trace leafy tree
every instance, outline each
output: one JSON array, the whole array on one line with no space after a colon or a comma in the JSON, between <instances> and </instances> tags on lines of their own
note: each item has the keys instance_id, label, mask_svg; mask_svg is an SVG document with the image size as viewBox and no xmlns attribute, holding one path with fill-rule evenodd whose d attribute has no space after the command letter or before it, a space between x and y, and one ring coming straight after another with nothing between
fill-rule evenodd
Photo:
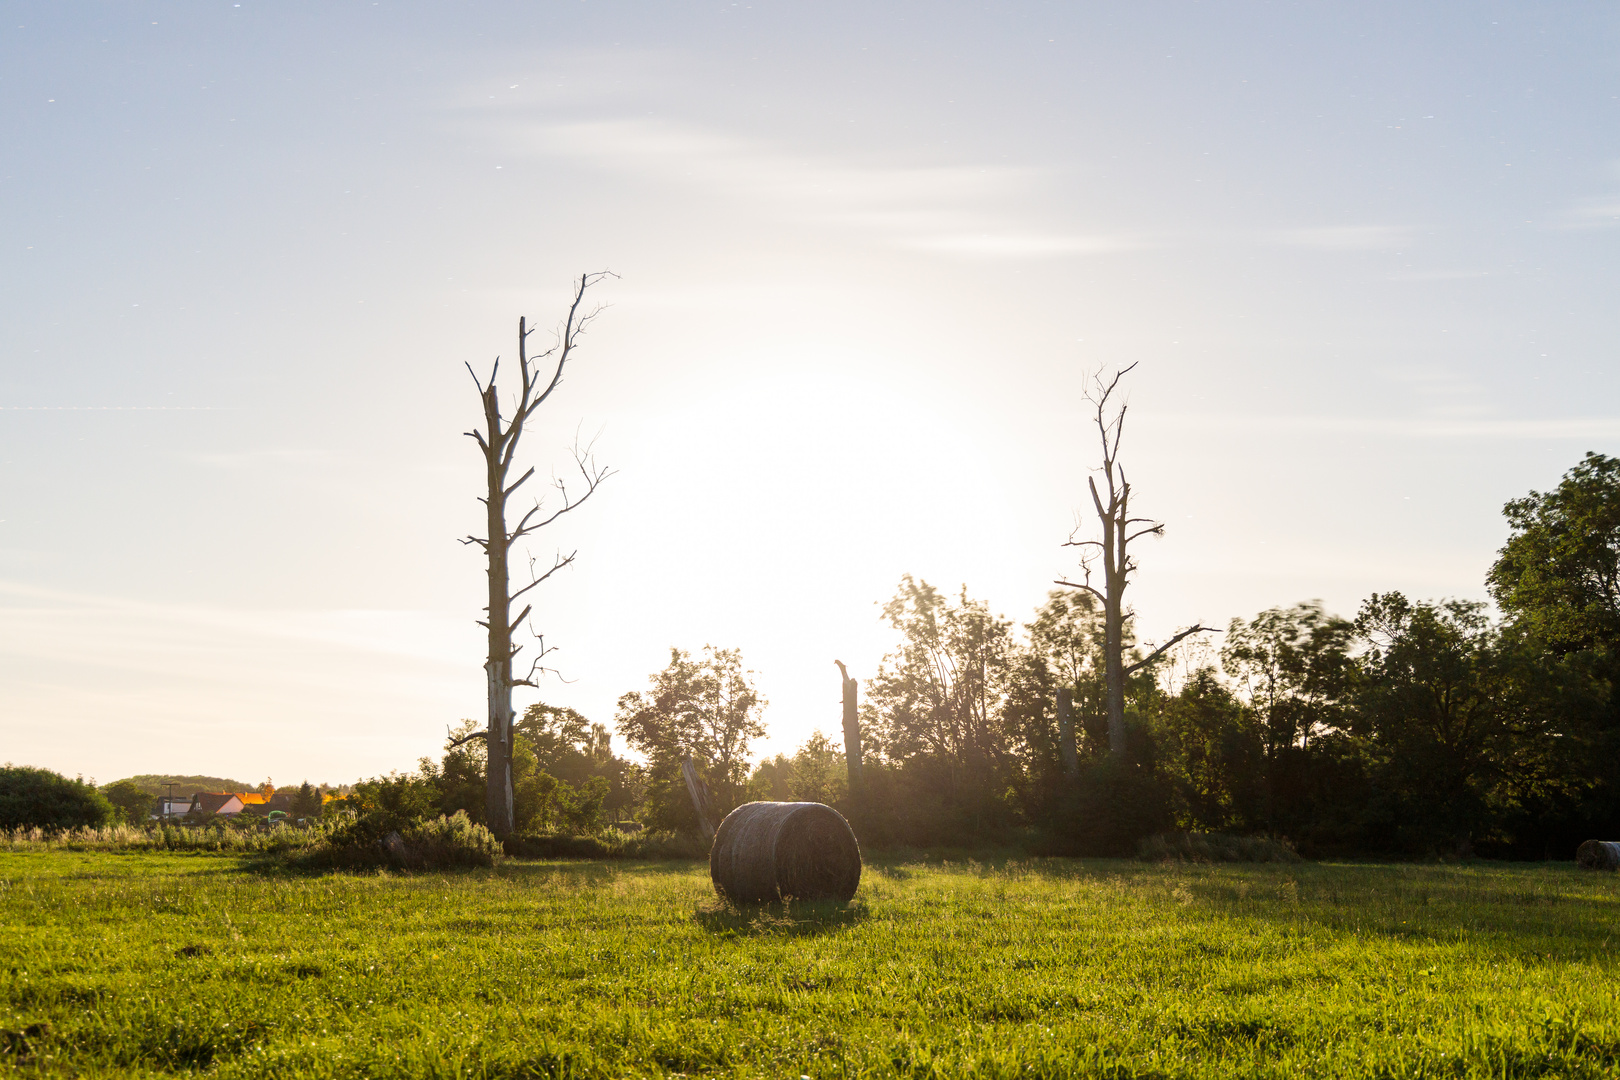
<instances>
[{"instance_id":1,"label":"leafy tree","mask_svg":"<svg viewBox=\"0 0 1620 1080\"><path fill-rule=\"evenodd\" d=\"M1354 627L1368 645L1354 731L1370 744L1385 786L1397 794L1403 806L1395 829L1406 846L1470 849L1525 798L1562 786L1584 734L1564 706L1572 696L1561 683L1562 674L1525 634L1490 624L1478 602L1415 603L1394 592L1370 597L1361 608Z\"/></svg>"},{"instance_id":2,"label":"leafy tree","mask_svg":"<svg viewBox=\"0 0 1620 1080\"><path fill-rule=\"evenodd\" d=\"M1611 652L1620 644L1620 459L1588 452L1582 461L1567 472L1556 489L1549 493L1534 492L1505 504L1504 511L1513 532L1492 567L1487 578L1493 597L1505 612L1525 622L1537 636L1559 651L1593 649Z\"/></svg>"},{"instance_id":3,"label":"leafy tree","mask_svg":"<svg viewBox=\"0 0 1620 1080\"><path fill-rule=\"evenodd\" d=\"M611 735L606 725L590 722L574 709L535 703L528 706L515 726L515 739L527 742L533 748L539 768L572 787L583 798L587 789L595 791L594 782L599 779L606 787L596 812L608 813L633 806L639 800L633 780L633 764L613 752Z\"/></svg>"},{"instance_id":4,"label":"leafy tree","mask_svg":"<svg viewBox=\"0 0 1620 1080\"><path fill-rule=\"evenodd\" d=\"M682 811L668 803L684 797L672 794L681 761L692 756L723 803L732 804L747 780L748 746L766 733L761 714L766 704L759 694L736 649L718 649L706 644L700 656L694 658L689 652L672 647L668 667L653 676L649 691L625 694L619 701L616 726L629 745L647 756L666 808L678 817Z\"/></svg>"},{"instance_id":5,"label":"leafy tree","mask_svg":"<svg viewBox=\"0 0 1620 1080\"><path fill-rule=\"evenodd\" d=\"M818 728L795 753L791 761L791 774L788 784L789 792L793 800L837 805L844 801L850 791L843 750Z\"/></svg>"},{"instance_id":6,"label":"leafy tree","mask_svg":"<svg viewBox=\"0 0 1620 1080\"><path fill-rule=\"evenodd\" d=\"M120 820L129 823L141 823L146 821L153 807L154 797L137 783L130 779L123 779L104 786L100 789L102 795L117 811Z\"/></svg>"},{"instance_id":7,"label":"leafy tree","mask_svg":"<svg viewBox=\"0 0 1620 1080\"><path fill-rule=\"evenodd\" d=\"M1344 700L1353 683L1355 667L1350 655L1355 629L1350 621L1326 614L1318 600L1262 611L1250 622L1233 618L1220 654L1223 667L1236 678L1247 700L1260 716L1267 756L1275 759L1283 748L1306 743L1316 734L1342 725Z\"/></svg>"},{"instance_id":8,"label":"leafy tree","mask_svg":"<svg viewBox=\"0 0 1620 1080\"><path fill-rule=\"evenodd\" d=\"M103 825L115 816L114 807L94 786L80 778L70 779L46 769L8 764L0 767L0 828L24 828L65 829Z\"/></svg>"},{"instance_id":9,"label":"leafy tree","mask_svg":"<svg viewBox=\"0 0 1620 1080\"><path fill-rule=\"evenodd\" d=\"M883 618L902 636L898 650L886 657L876 676L868 681L868 709L875 720L875 734L885 755L893 761L927 755L963 768L971 763L1003 760L1009 751L1000 713L1006 678L1015 648L1009 621L991 615L985 603L968 598L964 587L955 603L925 581L918 581L904 574L897 595L883 608Z\"/></svg>"},{"instance_id":10,"label":"leafy tree","mask_svg":"<svg viewBox=\"0 0 1620 1080\"><path fill-rule=\"evenodd\" d=\"M761 760L754 768L748 781L747 794L749 801L795 801L791 784L793 776L793 762L787 755L779 753L772 758Z\"/></svg>"},{"instance_id":11,"label":"leafy tree","mask_svg":"<svg viewBox=\"0 0 1620 1080\"><path fill-rule=\"evenodd\" d=\"M528 706L514 726L515 733L528 741L540 767L555 774L570 759L585 758L594 738L591 726L585 717L572 708L553 706L538 702Z\"/></svg>"},{"instance_id":12,"label":"leafy tree","mask_svg":"<svg viewBox=\"0 0 1620 1080\"><path fill-rule=\"evenodd\" d=\"M1155 722L1160 745L1157 763L1173 787L1173 810L1181 828L1200 831L1249 830L1264 827L1267 770L1261 732L1251 720L1252 714L1220 680L1212 667L1196 669L1177 694L1163 702Z\"/></svg>"},{"instance_id":13,"label":"leafy tree","mask_svg":"<svg viewBox=\"0 0 1620 1080\"><path fill-rule=\"evenodd\" d=\"M294 819L319 817L323 801L320 791L306 780L300 786L293 795L291 801L291 815Z\"/></svg>"},{"instance_id":14,"label":"leafy tree","mask_svg":"<svg viewBox=\"0 0 1620 1080\"><path fill-rule=\"evenodd\" d=\"M808 801L839 807L845 803L849 794L849 781L843 749L818 728L791 756L780 754L756 764L748 783L748 798L762 801Z\"/></svg>"},{"instance_id":15,"label":"leafy tree","mask_svg":"<svg viewBox=\"0 0 1620 1080\"><path fill-rule=\"evenodd\" d=\"M873 813L888 816L898 838L920 843L951 834L998 833L1010 825L1017 812L1009 795L1024 776L1007 707L1021 656L1009 621L992 615L984 602L969 599L964 588L954 601L927 583L905 575L894 598L883 608L883 616L899 634L899 644L868 682L863 726L884 769L874 768L869 783Z\"/></svg>"}]
</instances>

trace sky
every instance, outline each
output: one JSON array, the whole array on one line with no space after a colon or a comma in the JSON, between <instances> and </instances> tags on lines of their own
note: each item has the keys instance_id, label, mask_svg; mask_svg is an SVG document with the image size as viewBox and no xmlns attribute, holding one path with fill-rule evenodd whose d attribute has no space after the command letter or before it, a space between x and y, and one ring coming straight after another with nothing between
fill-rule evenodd
<instances>
[{"instance_id":1,"label":"sky","mask_svg":"<svg viewBox=\"0 0 1620 1080\"><path fill-rule=\"evenodd\" d=\"M673 648L738 647L767 699L768 753L838 727L838 658L864 680L895 642L878 615L904 573L973 596L1021 624L1075 563L1070 532L1092 528L1084 485L1099 456L1083 398L1088 374L1131 366L1123 457L1138 509L1165 522L1128 593L1146 640L1312 598L1347 616L1372 592L1481 599L1509 499L1549 487L1587 451L1620 454L1620 10L1579 2L1134 3L324 2L12 3L0 25L0 759L106 780L151 771L338 783L414 766L461 717L483 717L481 557L457 540L480 528L479 398L467 371L513 355L517 318L554 328L580 272L613 271L592 295L605 306L519 454L543 476L566 476L577 440L616 472L593 498L530 545L539 563L577 550L576 564L537 590L535 622L561 675L520 693L611 722L620 695L646 686Z\"/></svg>"}]
</instances>

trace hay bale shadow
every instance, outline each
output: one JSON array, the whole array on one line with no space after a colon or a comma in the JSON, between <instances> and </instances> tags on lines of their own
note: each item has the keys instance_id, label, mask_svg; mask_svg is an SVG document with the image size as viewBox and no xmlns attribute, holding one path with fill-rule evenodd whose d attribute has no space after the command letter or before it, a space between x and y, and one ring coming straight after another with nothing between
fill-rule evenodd
<instances>
[{"instance_id":1,"label":"hay bale shadow","mask_svg":"<svg viewBox=\"0 0 1620 1080\"><path fill-rule=\"evenodd\" d=\"M694 908L693 921L708 933L724 937L752 937L763 936L806 937L842 931L866 921L871 915L864 902L804 901L791 900L753 905L736 905L723 902Z\"/></svg>"}]
</instances>

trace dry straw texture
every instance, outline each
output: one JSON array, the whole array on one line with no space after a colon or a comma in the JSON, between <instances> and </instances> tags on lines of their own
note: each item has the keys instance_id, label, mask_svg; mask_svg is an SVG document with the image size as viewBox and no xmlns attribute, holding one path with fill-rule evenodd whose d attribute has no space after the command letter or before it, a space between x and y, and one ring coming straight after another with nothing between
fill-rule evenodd
<instances>
[{"instance_id":1,"label":"dry straw texture","mask_svg":"<svg viewBox=\"0 0 1620 1080\"><path fill-rule=\"evenodd\" d=\"M1592 840L1588 840L1578 847L1576 857L1577 864L1583 868L1614 871L1620 869L1620 843Z\"/></svg>"},{"instance_id":2,"label":"dry straw texture","mask_svg":"<svg viewBox=\"0 0 1620 1080\"><path fill-rule=\"evenodd\" d=\"M720 897L738 905L791 899L846 902L854 896L860 880L862 863L859 847L847 821L834 809L819 803L753 802L732 810L718 829L710 854L710 875Z\"/></svg>"}]
</instances>

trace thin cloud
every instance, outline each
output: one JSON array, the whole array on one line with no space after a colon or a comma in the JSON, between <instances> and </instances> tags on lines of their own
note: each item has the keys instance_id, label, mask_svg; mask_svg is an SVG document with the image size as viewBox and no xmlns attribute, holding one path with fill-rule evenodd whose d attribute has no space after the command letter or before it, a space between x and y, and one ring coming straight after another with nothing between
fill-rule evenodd
<instances>
[{"instance_id":1,"label":"thin cloud","mask_svg":"<svg viewBox=\"0 0 1620 1080\"><path fill-rule=\"evenodd\" d=\"M496 135L511 152L581 161L620 175L660 185L679 185L705 195L749 202L763 211L874 233L899 247L977 257L1012 258L1104 253L1142 246L1131 238L1054 233L1009 219L998 209L1028 196L1048 178L1044 170L1000 166L898 165L840 160L821 155L806 155L767 141L736 138L688 125L647 119L617 119L570 123L506 121L496 126Z\"/></svg>"}]
</instances>

